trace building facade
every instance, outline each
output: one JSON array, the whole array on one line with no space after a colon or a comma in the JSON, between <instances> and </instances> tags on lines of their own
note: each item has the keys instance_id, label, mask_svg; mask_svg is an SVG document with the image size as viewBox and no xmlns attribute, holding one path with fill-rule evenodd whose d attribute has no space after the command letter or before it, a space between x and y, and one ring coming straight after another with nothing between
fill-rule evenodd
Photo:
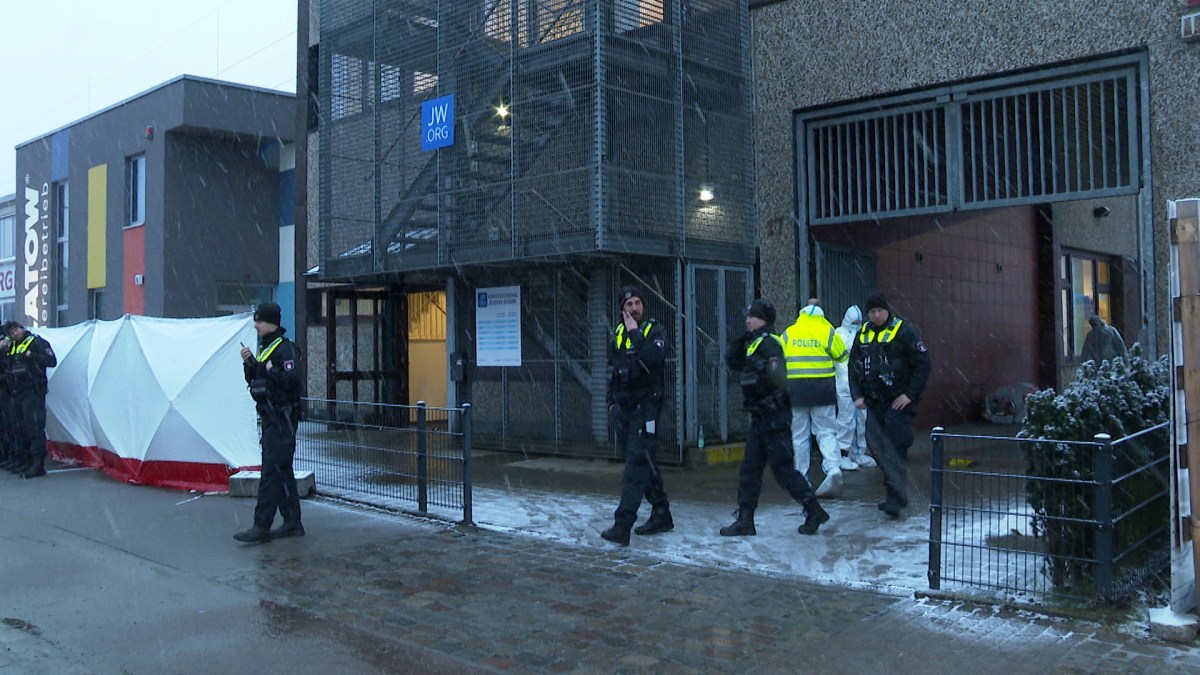
<instances>
[{"instance_id":1,"label":"building facade","mask_svg":"<svg viewBox=\"0 0 1200 675\"><path fill-rule=\"evenodd\" d=\"M921 327L935 364L919 419L925 426L978 420L986 394L1018 382L1060 387L1078 367L1089 314L1099 314L1153 356L1168 349L1168 200L1194 196L1200 184L1200 149L1195 130L1200 46L1187 30L1194 3L1186 0L1136 0L1084 3L998 1L974 5L938 0L913 10L884 8L875 2L820 3L807 0L751 1L756 159L757 236L761 246L763 291L793 309L801 298L817 295L833 317L877 287L886 293L898 312Z\"/></svg>"},{"instance_id":2,"label":"building facade","mask_svg":"<svg viewBox=\"0 0 1200 675\"><path fill-rule=\"evenodd\" d=\"M301 30L309 39L304 89L308 99L304 209L307 228L309 391L328 398L442 405L471 402L476 436L486 446L574 454L612 455L605 404L607 343L618 318L616 291L626 283L646 286L649 314L663 323L674 343L661 434L674 454L705 431L710 438L733 437L740 427L736 388L719 360L722 346L739 326L753 287L754 248L747 6L736 0L526 0L426 1L384 6L363 0L301 0ZM506 318L484 299L509 298L518 309Z\"/></svg>"},{"instance_id":3,"label":"building facade","mask_svg":"<svg viewBox=\"0 0 1200 675\"><path fill-rule=\"evenodd\" d=\"M189 76L182 76L17 147L17 209L15 282L18 319L32 326L64 326L95 318L112 319L128 314L169 317L200 317L248 311L256 304L279 297L290 308L294 278L291 265L294 165L293 128L295 96ZM281 250L285 251L289 264L279 264Z\"/></svg>"},{"instance_id":4,"label":"building facade","mask_svg":"<svg viewBox=\"0 0 1200 675\"><path fill-rule=\"evenodd\" d=\"M16 236L16 204L15 193L0 197L0 321L14 320L16 316L15 281L16 256L15 252Z\"/></svg>"}]
</instances>

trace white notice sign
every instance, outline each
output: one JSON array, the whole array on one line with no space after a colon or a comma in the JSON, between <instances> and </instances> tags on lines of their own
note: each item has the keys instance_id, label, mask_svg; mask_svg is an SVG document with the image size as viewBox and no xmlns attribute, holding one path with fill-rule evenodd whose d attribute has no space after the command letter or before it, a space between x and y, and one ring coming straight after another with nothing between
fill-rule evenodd
<instances>
[{"instance_id":1,"label":"white notice sign","mask_svg":"<svg viewBox=\"0 0 1200 675\"><path fill-rule=\"evenodd\" d=\"M521 366L520 286L515 286L476 289L476 366Z\"/></svg>"}]
</instances>

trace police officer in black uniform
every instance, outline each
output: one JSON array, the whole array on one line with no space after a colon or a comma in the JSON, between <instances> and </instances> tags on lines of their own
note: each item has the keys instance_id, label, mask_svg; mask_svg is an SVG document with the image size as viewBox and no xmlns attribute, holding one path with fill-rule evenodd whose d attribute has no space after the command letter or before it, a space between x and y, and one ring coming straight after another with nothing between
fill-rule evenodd
<instances>
[{"instance_id":1,"label":"police officer in black uniform","mask_svg":"<svg viewBox=\"0 0 1200 675\"><path fill-rule=\"evenodd\" d=\"M792 411L787 389L787 374L782 340L773 331L776 311L772 303L760 299L754 301L746 311L746 333L730 344L725 355L726 366L740 374L744 408L751 415L744 459L739 472L738 507L735 522L719 531L722 536L744 536L755 535L754 513L761 493L763 470L769 465L778 484L806 510L806 521L798 527L799 534L812 535L829 519L828 513L821 507L809 482L794 466L791 432Z\"/></svg>"},{"instance_id":2,"label":"police officer in black uniform","mask_svg":"<svg viewBox=\"0 0 1200 675\"><path fill-rule=\"evenodd\" d=\"M43 338L28 331L19 322L9 321L3 324L4 339L0 341L0 350L7 362L7 392L10 399L9 410L11 453L15 459L9 463L9 470L26 478L45 476L46 436L46 396L48 385L46 370L57 365L57 358L50 344Z\"/></svg>"},{"instance_id":3,"label":"police officer in black uniform","mask_svg":"<svg viewBox=\"0 0 1200 675\"><path fill-rule=\"evenodd\" d=\"M918 401L927 383L931 369L930 357L920 334L913 324L894 314L884 295L877 291L869 296L864 304L868 316L854 342L849 362L849 381L851 396L856 407L867 411L866 436L868 448L883 470L887 498L877 506L890 517L896 519L907 504L907 452L914 440L913 421Z\"/></svg>"},{"instance_id":4,"label":"police officer in black uniform","mask_svg":"<svg viewBox=\"0 0 1200 675\"><path fill-rule=\"evenodd\" d=\"M257 354L244 347L241 351L245 377L255 402L261 425L261 469L253 527L233 535L236 540L248 543L261 543L277 538L305 535L301 520L300 501L293 469L293 463L303 387L301 376L299 351L294 343L284 336L285 329L281 327L281 308L275 303L265 303L257 307L254 317L254 325L259 338ZM277 509L283 520L282 527L271 530Z\"/></svg>"},{"instance_id":5,"label":"police officer in black uniform","mask_svg":"<svg viewBox=\"0 0 1200 675\"><path fill-rule=\"evenodd\" d=\"M661 410L664 390L664 365L672 351L664 330L654 319L644 320L644 292L638 285L621 288L622 320L616 327L608 345L608 361L610 376L607 399L610 417L615 429L617 444L625 462L620 502L614 514L614 525L601 533L602 538L622 546L629 545L631 529L638 535L650 535L673 530L673 522L662 478L654 457L658 445L657 419ZM652 505L651 515L642 526L632 529L643 496Z\"/></svg>"},{"instance_id":6,"label":"police officer in black uniform","mask_svg":"<svg viewBox=\"0 0 1200 675\"><path fill-rule=\"evenodd\" d=\"M8 385L9 375L8 371L9 361L7 353L8 349L0 349L0 469L9 470L18 465L19 461L12 439L13 428L11 411L12 399Z\"/></svg>"}]
</instances>

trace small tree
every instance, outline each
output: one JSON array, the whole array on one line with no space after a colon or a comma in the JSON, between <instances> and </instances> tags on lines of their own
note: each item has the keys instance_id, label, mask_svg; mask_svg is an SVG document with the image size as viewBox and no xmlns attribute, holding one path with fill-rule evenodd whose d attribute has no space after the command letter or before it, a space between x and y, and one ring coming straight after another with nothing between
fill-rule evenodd
<instances>
[{"instance_id":1,"label":"small tree","mask_svg":"<svg viewBox=\"0 0 1200 675\"><path fill-rule=\"evenodd\" d=\"M1022 443L1029 479L1026 485L1027 501L1034 511L1033 526L1035 535L1044 537L1046 570L1054 587L1060 591L1092 578L1088 562L1093 556L1093 530L1086 522L1094 517L1094 491L1078 483L1092 480L1095 446L1062 444L1052 441L1091 441L1102 432L1117 440L1169 420L1170 411L1170 374L1168 360L1147 361L1139 345L1135 345L1128 356L1097 364L1089 360L1080 367L1076 379L1057 394L1052 388L1031 394L1026 401L1026 418L1018 437L1037 442ZM1145 473L1128 482L1126 503L1136 503L1161 489L1159 475ZM1121 451L1144 455L1127 459L1143 465L1155 446L1149 442L1131 444Z\"/></svg>"}]
</instances>

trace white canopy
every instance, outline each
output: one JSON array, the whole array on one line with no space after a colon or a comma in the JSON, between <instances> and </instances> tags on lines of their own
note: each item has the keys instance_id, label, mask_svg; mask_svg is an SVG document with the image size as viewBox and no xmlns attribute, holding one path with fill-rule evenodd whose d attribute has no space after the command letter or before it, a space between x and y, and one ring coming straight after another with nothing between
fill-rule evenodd
<instances>
[{"instance_id":1,"label":"white canopy","mask_svg":"<svg viewBox=\"0 0 1200 675\"><path fill-rule=\"evenodd\" d=\"M258 467L260 460L254 406L244 380L240 354L241 344L252 346L257 342L250 313L236 316L198 319L167 319L127 315L117 321L91 321L71 327L34 329L54 348L59 364L49 371L47 402L47 432L51 454L62 462L101 467L109 475L128 482L207 491L228 489L228 476L241 469Z\"/></svg>"}]
</instances>

